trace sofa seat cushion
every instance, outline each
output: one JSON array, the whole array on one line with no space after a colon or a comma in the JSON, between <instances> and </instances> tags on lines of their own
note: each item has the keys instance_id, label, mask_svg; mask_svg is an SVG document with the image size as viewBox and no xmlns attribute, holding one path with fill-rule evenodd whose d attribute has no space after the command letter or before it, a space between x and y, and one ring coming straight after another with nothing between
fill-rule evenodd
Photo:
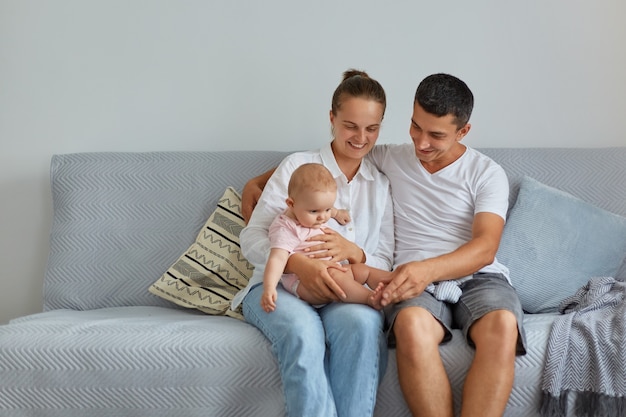
<instances>
[{"instance_id":1,"label":"sofa seat cushion","mask_svg":"<svg viewBox=\"0 0 626 417\"><path fill-rule=\"evenodd\" d=\"M236 417L285 416L282 388L277 366L269 344L257 329L243 321L221 316L209 316L198 311L148 306L142 307L115 307L88 311L56 310L15 319L8 325L0 326L0 373L10 374L12 378L0 378L0 416L44 415L48 417L104 416L115 417L122 415L144 416L191 417L213 415ZM550 325L556 315L526 315L524 323L529 343L528 355L517 357L515 383L506 416L526 416L529 409L536 409L539 403L540 379ZM454 330L454 340L441 347L442 357L452 383L457 409L460 405L462 385L473 354L458 330ZM410 417L400 391L394 350L390 350L387 371L378 393L375 417L389 416Z\"/></svg>"},{"instance_id":2,"label":"sofa seat cushion","mask_svg":"<svg viewBox=\"0 0 626 417\"><path fill-rule=\"evenodd\" d=\"M234 318L210 316L193 310L183 310L158 307L116 307L89 311L57 310L15 319L9 325L0 327L0 373L13 375L11 379L0 378L0 415L7 416L8 410L17 410L15 415L104 416L132 415L137 416L278 416L283 414L282 389L276 363L264 336L253 327ZM29 409L34 414L23 414Z\"/></svg>"}]
</instances>

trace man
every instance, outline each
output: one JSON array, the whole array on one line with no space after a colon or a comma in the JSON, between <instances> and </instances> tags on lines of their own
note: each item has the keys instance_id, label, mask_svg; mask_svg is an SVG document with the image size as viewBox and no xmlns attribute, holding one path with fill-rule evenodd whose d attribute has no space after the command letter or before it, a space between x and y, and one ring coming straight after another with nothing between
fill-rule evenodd
<instances>
[{"instance_id":1,"label":"man","mask_svg":"<svg viewBox=\"0 0 626 417\"><path fill-rule=\"evenodd\" d=\"M515 357L525 351L521 304L508 278L508 269L495 259L505 221L508 204L508 181L504 170L490 158L460 143L471 129L469 121L473 106L473 94L464 82L448 74L434 74L424 79L417 88L410 130L412 144L376 146L368 156L390 180L394 204L395 244L393 277L382 293L390 344L396 346L399 380L406 402L414 416L454 416L454 408L451 387L439 353L439 345L451 340L453 327L459 327L475 354L464 385L461 416L502 416L513 385ZM436 297L437 291L424 291L431 284L439 285L440 281L452 281L461 290L458 300ZM250 212L254 195L244 195ZM326 247L321 243L310 250L322 250Z\"/></svg>"},{"instance_id":2,"label":"man","mask_svg":"<svg viewBox=\"0 0 626 417\"><path fill-rule=\"evenodd\" d=\"M416 90L410 133L414 144L377 146L370 154L374 162L389 179L392 187L396 236L393 279L382 294L391 343L395 341L400 385L409 408L414 416L450 416L454 414L452 392L437 346L450 340L452 326L461 328L470 346L475 347L475 355L464 385L461 416L502 416L513 385L515 355L525 353L521 303L508 279L508 269L495 260L508 208L508 181L504 170L492 160L460 143L471 129L469 121L473 106L473 95L465 83L457 78L446 74L435 74L424 79ZM454 279L461 290L461 296L456 303L441 301L425 289L429 284Z\"/></svg>"}]
</instances>

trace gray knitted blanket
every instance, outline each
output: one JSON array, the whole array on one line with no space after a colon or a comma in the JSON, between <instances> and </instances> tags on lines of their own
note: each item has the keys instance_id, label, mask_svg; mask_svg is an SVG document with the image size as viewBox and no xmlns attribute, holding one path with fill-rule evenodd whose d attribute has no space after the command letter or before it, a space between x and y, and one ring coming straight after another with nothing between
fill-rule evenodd
<instances>
[{"instance_id":1,"label":"gray knitted blanket","mask_svg":"<svg viewBox=\"0 0 626 417\"><path fill-rule=\"evenodd\" d=\"M626 283L607 277L592 279L574 295L566 299L560 305L559 310L563 315L554 321L548 342L547 353L542 383L542 394L541 415L545 417L559 417L567 414L569 396L575 396L573 411L577 416L602 417L626 417Z\"/></svg>"}]
</instances>

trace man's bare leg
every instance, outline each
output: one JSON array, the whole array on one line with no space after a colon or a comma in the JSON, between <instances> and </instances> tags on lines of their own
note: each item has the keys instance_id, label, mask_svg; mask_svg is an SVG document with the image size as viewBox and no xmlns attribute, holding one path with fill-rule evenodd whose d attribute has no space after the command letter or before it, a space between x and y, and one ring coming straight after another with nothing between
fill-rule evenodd
<instances>
[{"instance_id":1,"label":"man's bare leg","mask_svg":"<svg viewBox=\"0 0 626 417\"><path fill-rule=\"evenodd\" d=\"M397 344L396 352L399 381L406 402L413 416L444 417L452 417L454 413L454 407L451 387L439 353L439 345L444 336L444 330L440 323L426 310L420 307L409 307L400 311L396 318L393 329Z\"/></svg>"},{"instance_id":2,"label":"man's bare leg","mask_svg":"<svg viewBox=\"0 0 626 417\"><path fill-rule=\"evenodd\" d=\"M502 416L506 407L513 385L515 367L516 345L518 334L517 322L513 314L504 310L498 310L487 314L476 322L470 330L470 335L476 346L476 353L464 384L461 417L479 417Z\"/></svg>"}]
</instances>

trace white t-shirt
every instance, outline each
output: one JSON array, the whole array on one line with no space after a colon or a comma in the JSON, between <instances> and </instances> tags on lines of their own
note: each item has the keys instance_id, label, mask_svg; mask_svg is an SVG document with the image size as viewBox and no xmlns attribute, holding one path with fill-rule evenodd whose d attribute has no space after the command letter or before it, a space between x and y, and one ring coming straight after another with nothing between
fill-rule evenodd
<instances>
[{"instance_id":1,"label":"white t-shirt","mask_svg":"<svg viewBox=\"0 0 626 417\"><path fill-rule=\"evenodd\" d=\"M415 154L414 145L409 143L400 145L378 145L370 153L368 158L387 176L391 184L394 207L395 235L396 239L394 258L395 266L412 261L418 261L452 252L471 239L474 215L480 212L492 212L505 219L508 207L509 185L506 174L502 167L485 155L469 147L460 158L448 166L432 174L425 169ZM479 271L501 273L509 279L508 269L497 261L483 268Z\"/></svg>"},{"instance_id":2,"label":"white t-shirt","mask_svg":"<svg viewBox=\"0 0 626 417\"><path fill-rule=\"evenodd\" d=\"M251 287L263 282L263 274L270 250L268 229L275 217L286 209L287 188L292 172L303 163L321 163L329 170L335 179L338 187L335 208L349 210L352 221L342 226L331 218L327 225L347 239L354 242L364 250L366 257L366 264L381 269L390 270L393 262L394 235L393 208L388 179L375 168L368 160L364 159L355 177L349 182L338 166L329 143L320 150L294 153L288 156L283 160L267 183L259 201L248 224L239 235L242 252L255 269L248 285L234 297L231 308L237 308Z\"/></svg>"}]
</instances>

